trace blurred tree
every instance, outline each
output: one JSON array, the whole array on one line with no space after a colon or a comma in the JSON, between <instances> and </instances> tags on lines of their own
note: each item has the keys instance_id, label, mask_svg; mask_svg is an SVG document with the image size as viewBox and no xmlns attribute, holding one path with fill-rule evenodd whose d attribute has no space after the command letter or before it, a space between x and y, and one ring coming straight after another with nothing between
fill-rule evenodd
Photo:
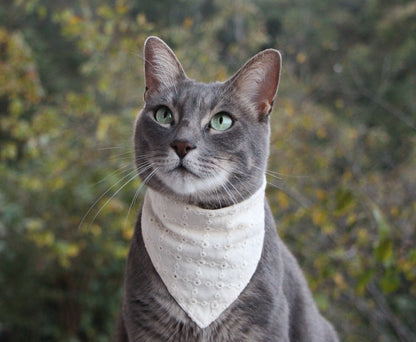
<instances>
[{"instance_id":1,"label":"blurred tree","mask_svg":"<svg viewBox=\"0 0 416 342\"><path fill-rule=\"evenodd\" d=\"M134 167L121 158L116 159L97 150L101 147L116 147L113 154L122 154L124 143L128 143L137 102L135 73L130 71L137 70L134 52L137 48L137 38L142 42L147 32L140 27L147 23L123 17L124 8L120 5L114 13L109 5L96 8L93 3L78 2L69 7L61 3L25 2L14 1L0 6L1 22L8 24L0 29L0 47L2 51L0 92L1 100L0 125L1 176L0 237L1 270L0 275L0 334L14 340L68 340L77 336L83 340L108 340L117 314L120 298L123 267L133 223L132 217L126 222L126 213L130 204L128 194L135 191L135 186L126 184L125 200L108 202L113 192L103 193L115 184L115 176L103 178L111 173L102 165L110 166L132 179ZM88 217L85 225L79 227L82 217L97 197L97 190L104 194L95 205L106 216ZM114 48L114 41L121 44Z\"/></svg>"},{"instance_id":2,"label":"blurred tree","mask_svg":"<svg viewBox=\"0 0 416 342\"><path fill-rule=\"evenodd\" d=\"M412 95L412 84L415 84L416 67L413 58L416 47L415 35L416 29L416 10L415 2L411 0L395 2L383 1L372 1L364 3L360 1L322 1L306 2L302 0L292 1L281 0L277 1L259 0L259 5L265 18L269 45L275 45L282 49L288 57L288 65L295 74L309 84L309 95L320 102L330 106L336 114L357 125L362 125L364 130L376 128L385 133L385 138L375 146L365 137L359 141L363 152L370 158L369 165L361 165L366 168L373 167L393 169L398 163L406 161L412 148L411 139L416 129L416 110Z\"/></svg>"}]
</instances>

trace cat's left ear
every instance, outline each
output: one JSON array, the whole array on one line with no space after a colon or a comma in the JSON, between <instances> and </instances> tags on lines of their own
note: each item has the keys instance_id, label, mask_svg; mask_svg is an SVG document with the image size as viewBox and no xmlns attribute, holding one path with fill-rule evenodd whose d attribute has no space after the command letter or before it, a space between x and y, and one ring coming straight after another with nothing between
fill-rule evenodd
<instances>
[{"instance_id":1,"label":"cat's left ear","mask_svg":"<svg viewBox=\"0 0 416 342\"><path fill-rule=\"evenodd\" d=\"M278 88L281 70L281 54L276 49L268 49L259 53L253 57L230 79L226 83L244 99L248 101L250 106L254 106L258 115L263 118L271 113Z\"/></svg>"},{"instance_id":2,"label":"cat's left ear","mask_svg":"<svg viewBox=\"0 0 416 342\"><path fill-rule=\"evenodd\" d=\"M181 64L174 53L164 41L159 38L154 36L151 36L146 39L144 46L144 59L145 79L146 85L145 100L151 93L158 92L164 88L170 88L175 87L176 83L186 78L186 75Z\"/></svg>"}]
</instances>

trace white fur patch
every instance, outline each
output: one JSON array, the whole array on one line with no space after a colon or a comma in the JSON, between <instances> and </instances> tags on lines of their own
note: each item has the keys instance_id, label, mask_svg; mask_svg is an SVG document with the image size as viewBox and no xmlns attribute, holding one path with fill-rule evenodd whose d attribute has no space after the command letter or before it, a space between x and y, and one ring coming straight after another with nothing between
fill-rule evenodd
<instances>
[{"instance_id":1,"label":"white fur patch","mask_svg":"<svg viewBox=\"0 0 416 342\"><path fill-rule=\"evenodd\" d=\"M224 170L222 170L213 177L199 178L189 173L187 174L181 174L178 172L173 171L166 175L162 180L165 184L168 187L176 193L182 195L193 195L199 193L204 193L213 192L217 189L221 189L222 185L227 183L228 179L228 173Z\"/></svg>"}]
</instances>

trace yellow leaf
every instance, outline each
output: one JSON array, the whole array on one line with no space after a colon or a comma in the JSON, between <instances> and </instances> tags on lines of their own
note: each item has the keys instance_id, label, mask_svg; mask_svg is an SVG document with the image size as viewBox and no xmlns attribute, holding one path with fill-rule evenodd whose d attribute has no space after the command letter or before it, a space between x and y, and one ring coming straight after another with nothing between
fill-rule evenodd
<instances>
[{"instance_id":1,"label":"yellow leaf","mask_svg":"<svg viewBox=\"0 0 416 342\"><path fill-rule=\"evenodd\" d=\"M357 233L358 239L358 241L359 243L363 243L368 241L368 233L366 229L362 228L358 230L358 235Z\"/></svg>"},{"instance_id":2,"label":"yellow leaf","mask_svg":"<svg viewBox=\"0 0 416 342\"><path fill-rule=\"evenodd\" d=\"M288 198L286 194L282 192L278 192L277 197L278 202L280 207L283 209L287 209L289 207L289 203Z\"/></svg>"},{"instance_id":3,"label":"yellow leaf","mask_svg":"<svg viewBox=\"0 0 416 342\"><path fill-rule=\"evenodd\" d=\"M321 190L323 189L320 189L316 190L316 195L319 201L320 201L324 200L326 196L325 191Z\"/></svg>"},{"instance_id":4,"label":"yellow leaf","mask_svg":"<svg viewBox=\"0 0 416 342\"><path fill-rule=\"evenodd\" d=\"M13 143L5 143L0 151L0 158L1 160L8 159L15 159L17 155L17 146Z\"/></svg>"},{"instance_id":5,"label":"yellow leaf","mask_svg":"<svg viewBox=\"0 0 416 342\"><path fill-rule=\"evenodd\" d=\"M41 219L37 218L31 218L26 220L26 224L25 225L28 231L30 232L34 232L34 233L40 230L43 226L43 222Z\"/></svg>"},{"instance_id":6,"label":"yellow leaf","mask_svg":"<svg viewBox=\"0 0 416 342\"><path fill-rule=\"evenodd\" d=\"M93 224L90 229L91 233L95 236L97 236L101 234L102 230L100 226L96 224Z\"/></svg>"},{"instance_id":7,"label":"yellow leaf","mask_svg":"<svg viewBox=\"0 0 416 342\"><path fill-rule=\"evenodd\" d=\"M65 183L64 179L60 177L57 177L53 179L51 183L51 189L54 191L58 190L64 187Z\"/></svg>"},{"instance_id":8,"label":"yellow leaf","mask_svg":"<svg viewBox=\"0 0 416 342\"><path fill-rule=\"evenodd\" d=\"M145 15L141 13L139 13L136 18L136 22L141 26L144 26L147 22Z\"/></svg>"},{"instance_id":9,"label":"yellow leaf","mask_svg":"<svg viewBox=\"0 0 416 342\"><path fill-rule=\"evenodd\" d=\"M187 17L187 18L184 19L183 23L183 27L187 29L189 29L193 26L193 22L192 18Z\"/></svg>"},{"instance_id":10,"label":"yellow leaf","mask_svg":"<svg viewBox=\"0 0 416 342\"><path fill-rule=\"evenodd\" d=\"M352 213L348 215L347 220L347 224L350 226L354 224L357 220L357 215L353 213Z\"/></svg>"},{"instance_id":11,"label":"yellow leaf","mask_svg":"<svg viewBox=\"0 0 416 342\"><path fill-rule=\"evenodd\" d=\"M330 224L326 224L324 225L323 225L321 229L322 231L325 235L329 235L333 233L335 230L335 229L334 225Z\"/></svg>"},{"instance_id":12,"label":"yellow leaf","mask_svg":"<svg viewBox=\"0 0 416 342\"><path fill-rule=\"evenodd\" d=\"M394 217L398 217L400 213L400 211L398 207L395 206L391 208L390 211L391 215Z\"/></svg>"},{"instance_id":13,"label":"yellow leaf","mask_svg":"<svg viewBox=\"0 0 416 342\"><path fill-rule=\"evenodd\" d=\"M114 122L114 117L108 116L104 116L100 118L96 132L96 136L97 140L102 141L106 139L108 131L110 127Z\"/></svg>"},{"instance_id":14,"label":"yellow leaf","mask_svg":"<svg viewBox=\"0 0 416 342\"><path fill-rule=\"evenodd\" d=\"M228 76L227 71L225 68L221 67L220 67L218 72L217 74L217 78L219 81L223 81L227 79Z\"/></svg>"},{"instance_id":15,"label":"yellow leaf","mask_svg":"<svg viewBox=\"0 0 416 342\"><path fill-rule=\"evenodd\" d=\"M66 252L67 256L71 258L75 257L79 254L80 250L79 246L75 244L69 244Z\"/></svg>"},{"instance_id":16,"label":"yellow leaf","mask_svg":"<svg viewBox=\"0 0 416 342\"><path fill-rule=\"evenodd\" d=\"M284 107L286 115L290 117L293 116L293 115L295 111L293 104L291 102L287 101L284 105Z\"/></svg>"},{"instance_id":17,"label":"yellow leaf","mask_svg":"<svg viewBox=\"0 0 416 342\"><path fill-rule=\"evenodd\" d=\"M347 285L343 276L341 273L337 272L334 276L334 281L338 288L342 289L346 289L347 287Z\"/></svg>"},{"instance_id":18,"label":"yellow leaf","mask_svg":"<svg viewBox=\"0 0 416 342\"><path fill-rule=\"evenodd\" d=\"M119 14L125 14L128 10L128 8L123 4L117 4L116 7L116 12Z\"/></svg>"},{"instance_id":19,"label":"yellow leaf","mask_svg":"<svg viewBox=\"0 0 416 342\"><path fill-rule=\"evenodd\" d=\"M54 242L55 241L55 237L53 233L48 231L43 231L45 232L33 232L33 233L29 235L29 239L33 241L39 247L51 246Z\"/></svg>"},{"instance_id":20,"label":"yellow leaf","mask_svg":"<svg viewBox=\"0 0 416 342\"><path fill-rule=\"evenodd\" d=\"M341 109L343 109L345 106L345 104L343 100L339 98L339 99L336 100L335 103L336 108Z\"/></svg>"},{"instance_id":21,"label":"yellow leaf","mask_svg":"<svg viewBox=\"0 0 416 342\"><path fill-rule=\"evenodd\" d=\"M319 139L323 139L327 137L327 132L325 127L319 127L316 132L316 134Z\"/></svg>"},{"instance_id":22,"label":"yellow leaf","mask_svg":"<svg viewBox=\"0 0 416 342\"><path fill-rule=\"evenodd\" d=\"M41 19L44 19L47 15L47 8L44 6L40 6L38 9L38 14Z\"/></svg>"},{"instance_id":23,"label":"yellow leaf","mask_svg":"<svg viewBox=\"0 0 416 342\"><path fill-rule=\"evenodd\" d=\"M131 229L127 229L123 230L122 235L123 233L123 237L127 240L131 240L132 236L133 237L134 230L132 227Z\"/></svg>"},{"instance_id":24,"label":"yellow leaf","mask_svg":"<svg viewBox=\"0 0 416 342\"><path fill-rule=\"evenodd\" d=\"M307 59L307 55L305 53L301 52L299 52L296 57L297 62L300 64L301 64L305 63Z\"/></svg>"},{"instance_id":25,"label":"yellow leaf","mask_svg":"<svg viewBox=\"0 0 416 342\"><path fill-rule=\"evenodd\" d=\"M118 259L123 260L127 257L129 250L129 248L124 246L119 245L115 245L113 249L113 255Z\"/></svg>"},{"instance_id":26,"label":"yellow leaf","mask_svg":"<svg viewBox=\"0 0 416 342\"><path fill-rule=\"evenodd\" d=\"M68 22L69 22L70 25L74 25L78 24L81 20L80 17L79 17L75 15L74 15L70 17Z\"/></svg>"},{"instance_id":27,"label":"yellow leaf","mask_svg":"<svg viewBox=\"0 0 416 342\"><path fill-rule=\"evenodd\" d=\"M312 220L315 226L321 226L326 220L326 216L324 212L320 210L317 210L313 212L312 216Z\"/></svg>"}]
</instances>

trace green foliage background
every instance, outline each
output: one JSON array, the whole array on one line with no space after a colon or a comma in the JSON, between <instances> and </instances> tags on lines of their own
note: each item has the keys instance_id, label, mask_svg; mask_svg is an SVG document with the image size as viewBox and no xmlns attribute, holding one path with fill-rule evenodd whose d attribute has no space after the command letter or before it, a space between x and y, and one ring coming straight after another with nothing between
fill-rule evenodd
<instances>
[{"instance_id":1,"label":"green foliage background","mask_svg":"<svg viewBox=\"0 0 416 342\"><path fill-rule=\"evenodd\" d=\"M280 234L297 257L305 273L321 310L335 325L343 341L416 341L416 104L414 100L416 80L416 1L358 0L315 1L297 0L183 0L179 1L85 0L63 1L41 0L3 0L0 4L0 341L109 341L119 307L124 264L142 192L139 180L133 179L132 128L135 116L143 103L142 45L149 34L159 35L174 49L191 77L206 81L225 80L253 54L266 47L277 47L283 54L284 66L280 89L272 121L273 130L268 193Z\"/></svg>"}]
</instances>

